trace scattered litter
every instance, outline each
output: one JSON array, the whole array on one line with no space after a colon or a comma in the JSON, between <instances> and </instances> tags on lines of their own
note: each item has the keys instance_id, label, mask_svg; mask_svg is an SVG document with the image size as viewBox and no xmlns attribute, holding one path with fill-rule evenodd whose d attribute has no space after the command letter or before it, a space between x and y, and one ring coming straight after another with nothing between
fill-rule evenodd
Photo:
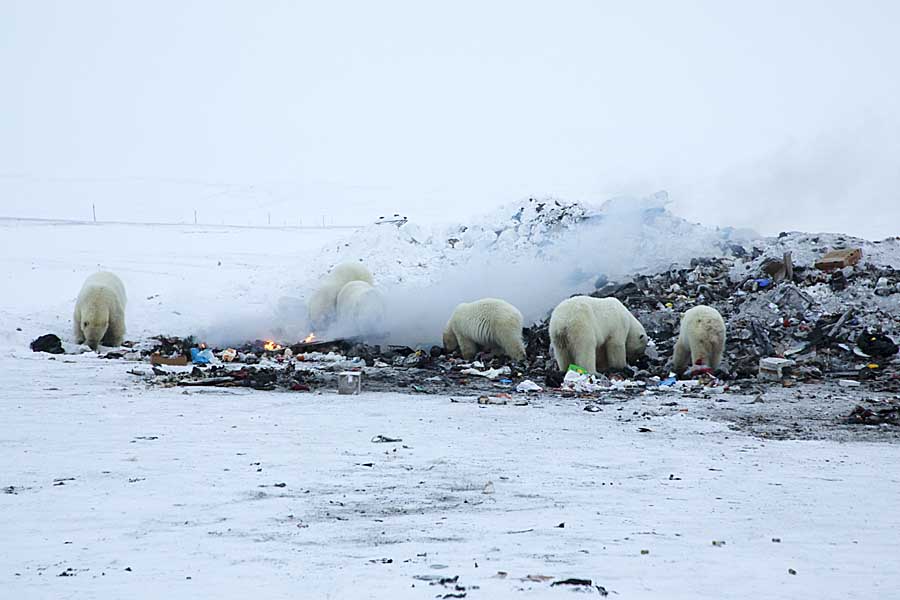
<instances>
[{"instance_id":1,"label":"scattered litter","mask_svg":"<svg viewBox=\"0 0 900 600\"><path fill-rule=\"evenodd\" d=\"M158 353L155 353L150 356L150 362L152 365L173 366L186 366L188 363L188 357L184 355L180 355L172 357L163 356Z\"/></svg>"},{"instance_id":2,"label":"scattered litter","mask_svg":"<svg viewBox=\"0 0 900 600\"><path fill-rule=\"evenodd\" d=\"M831 271L855 265L861 260L862 252L860 248L853 248L849 249L843 249L830 251L821 258L815 262L815 267L824 271Z\"/></svg>"},{"instance_id":3,"label":"scattered litter","mask_svg":"<svg viewBox=\"0 0 900 600\"><path fill-rule=\"evenodd\" d=\"M191 348L191 361L195 364L214 364L217 360L211 349Z\"/></svg>"},{"instance_id":4,"label":"scattered litter","mask_svg":"<svg viewBox=\"0 0 900 600\"><path fill-rule=\"evenodd\" d=\"M375 435L371 440L372 443L394 443L404 441L400 438L393 438L382 435Z\"/></svg>"},{"instance_id":5,"label":"scattered litter","mask_svg":"<svg viewBox=\"0 0 900 600\"><path fill-rule=\"evenodd\" d=\"M775 357L760 358L759 365L759 369L758 374L761 379L781 381L785 376L784 369L792 367L797 363L791 359Z\"/></svg>"},{"instance_id":6,"label":"scattered litter","mask_svg":"<svg viewBox=\"0 0 900 600\"><path fill-rule=\"evenodd\" d=\"M566 374L563 380L562 388L576 392L584 392L589 393L610 389L610 380L606 377L602 375L593 375L574 369L570 366L570 370Z\"/></svg>"},{"instance_id":7,"label":"scattered litter","mask_svg":"<svg viewBox=\"0 0 900 600\"><path fill-rule=\"evenodd\" d=\"M354 371L346 371L338 374L338 393L342 395L357 395L361 393L362 377L362 373Z\"/></svg>"},{"instance_id":8,"label":"scattered litter","mask_svg":"<svg viewBox=\"0 0 900 600\"><path fill-rule=\"evenodd\" d=\"M482 405L507 405L507 398L500 396L496 397L486 396L480 396L477 400L477 404Z\"/></svg>"},{"instance_id":9,"label":"scattered litter","mask_svg":"<svg viewBox=\"0 0 900 600\"><path fill-rule=\"evenodd\" d=\"M526 379L519 383L516 388L516 392L527 393L532 393L541 392L544 390L539 385L534 382L530 380Z\"/></svg>"},{"instance_id":10,"label":"scattered litter","mask_svg":"<svg viewBox=\"0 0 900 600\"><path fill-rule=\"evenodd\" d=\"M510 367L504 366L505 367L490 369L483 371L473 368L462 370L461 373L464 374L483 377L491 380L495 380L502 375L510 375L512 371Z\"/></svg>"},{"instance_id":11,"label":"scattered litter","mask_svg":"<svg viewBox=\"0 0 900 600\"><path fill-rule=\"evenodd\" d=\"M63 348L61 339L54 334L46 334L37 338L30 343L31 350L35 352L46 352L52 354L62 354L66 351Z\"/></svg>"},{"instance_id":12,"label":"scattered litter","mask_svg":"<svg viewBox=\"0 0 900 600\"><path fill-rule=\"evenodd\" d=\"M864 407L858 404L847 417L847 422L851 424L874 425L890 424L893 425L900 425L900 405L874 409Z\"/></svg>"},{"instance_id":13,"label":"scattered litter","mask_svg":"<svg viewBox=\"0 0 900 600\"><path fill-rule=\"evenodd\" d=\"M551 583L551 587L562 586L585 586L589 587L593 585L592 580L588 579L571 578L563 580L555 581Z\"/></svg>"},{"instance_id":14,"label":"scattered litter","mask_svg":"<svg viewBox=\"0 0 900 600\"><path fill-rule=\"evenodd\" d=\"M866 330L861 333L857 339L857 347L868 357L873 356L883 358L892 356L898 354L898 345L888 336L881 333L873 332Z\"/></svg>"}]
</instances>

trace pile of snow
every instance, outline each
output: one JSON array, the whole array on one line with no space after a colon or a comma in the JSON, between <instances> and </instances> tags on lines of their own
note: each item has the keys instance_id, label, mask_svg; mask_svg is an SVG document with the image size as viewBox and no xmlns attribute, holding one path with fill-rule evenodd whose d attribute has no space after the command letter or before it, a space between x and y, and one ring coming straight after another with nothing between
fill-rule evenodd
<instances>
[{"instance_id":1,"label":"pile of snow","mask_svg":"<svg viewBox=\"0 0 900 600\"><path fill-rule=\"evenodd\" d=\"M545 263L576 273L580 271L616 277L665 269L699 256L720 255L729 241L748 236L734 230L711 229L676 216L667 210L668 194L663 191L644 198L621 197L609 200L599 207L578 203L531 199L505 206L466 224L424 226L408 219L376 224L355 232L340 242L324 249L318 262L323 265L323 273L336 264L348 260L362 260L383 283L405 283L434 281L452 267L474 267L487 261L496 267L499 261L506 265Z\"/></svg>"}]
</instances>

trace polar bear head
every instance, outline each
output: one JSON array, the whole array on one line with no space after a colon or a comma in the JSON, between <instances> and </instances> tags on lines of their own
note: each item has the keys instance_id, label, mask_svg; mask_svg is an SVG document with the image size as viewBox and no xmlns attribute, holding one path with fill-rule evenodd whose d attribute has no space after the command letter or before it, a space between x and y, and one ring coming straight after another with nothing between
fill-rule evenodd
<instances>
[{"instance_id":1,"label":"polar bear head","mask_svg":"<svg viewBox=\"0 0 900 600\"><path fill-rule=\"evenodd\" d=\"M644 328L640 322L632 316L626 339L626 353L628 362L632 363L639 358L644 355L648 342L648 337Z\"/></svg>"},{"instance_id":2,"label":"polar bear head","mask_svg":"<svg viewBox=\"0 0 900 600\"><path fill-rule=\"evenodd\" d=\"M96 351L107 332L109 328L110 311L108 305L104 302L92 302L81 311L81 327L86 343L91 349Z\"/></svg>"}]
</instances>

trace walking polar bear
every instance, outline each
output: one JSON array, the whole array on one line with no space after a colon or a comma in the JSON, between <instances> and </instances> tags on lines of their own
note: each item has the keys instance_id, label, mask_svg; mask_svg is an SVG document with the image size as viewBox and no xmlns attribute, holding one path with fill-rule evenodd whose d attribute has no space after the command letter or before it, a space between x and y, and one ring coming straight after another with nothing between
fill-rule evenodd
<instances>
[{"instance_id":1,"label":"walking polar bear","mask_svg":"<svg viewBox=\"0 0 900 600\"><path fill-rule=\"evenodd\" d=\"M714 308L703 305L698 305L686 311L682 316L679 336L674 348L673 359L673 370L681 375L689 366L705 366L714 370L718 368L721 361L725 345L725 323L720 313Z\"/></svg>"},{"instance_id":2,"label":"walking polar bear","mask_svg":"<svg viewBox=\"0 0 900 600\"><path fill-rule=\"evenodd\" d=\"M648 339L644 328L620 301L614 298L596 298L585 296L578 296L562 301L552 312L549 327L551 345L560 370L565 372L570 364L576 364L591 373L608 369L624 369L629 361L633 361L644 353Z\"/></svg>"},{"instance_id":3,"label":"walking polar bear","mask_svg":"<svg viewBox=\"0 0 900 600\"><path fill-rule=\"evenodd\" d=\"M343 287L351 281L360 281L372 285L374 281L372 276L366 267L357 262L345 262L337 265L324 279L320 287L311 297L308 303L308 313L310 325L315 329L323 329L336 318L337 299Z\"/></svg>"},{"instance_id":4,"label":"walking polar bear","mask_svg":"<svg viewBox=\"0 0 900 600\"><path fill-rule=\"evenodd\" d=\"M86 279L78 296L73 316L74 333L77 344L86 343L93 350L97 351L101 343L107 346L120 346L124 340L125 330L125 307L127 299L123 282L111 272L97 272Z\"/></svg>"},{"instance_id":5,"label":"walking polar bear","mask_svg":"<svg viewBox=\"0 0 900 600\"><path fill-rule=\"evenodd\" d=\"M470 360L474 357L480 347L494 352L498 351L517 361L525 360L525 349L522 339L522 316L520 311L506 301L492 298L487 298L468 303L461 303L454 310L443 332L443 345L446 350L454 352L458 347L464 359Z\"/></svg>"},{"instance_id":6,"label":"walking polar bear","mask_svg":"<svg viewBox=\"0 0 900 600\"><path fill-rule=\"evenodd\" d=\"M380 291L367 282L358 280L346 283L341 289L337 296L336 303L336 316L339 326L347 329L354 334L363 334L379 332L383 329L386 312L386 307L384 298Z\"/></svg>"}]
</instances>

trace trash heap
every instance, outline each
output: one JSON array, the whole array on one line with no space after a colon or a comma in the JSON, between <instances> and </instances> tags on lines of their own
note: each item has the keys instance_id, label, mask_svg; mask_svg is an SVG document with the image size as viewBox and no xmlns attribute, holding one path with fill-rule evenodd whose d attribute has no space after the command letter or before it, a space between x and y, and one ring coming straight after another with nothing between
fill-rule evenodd
<instances>
[{"instance_id":1,"label":"trash heap","mask_svg":"<svg viewBox=\"0 0 900 600\"><path fill-rule=\"evenodd\" d=\"M623 283L608 283L590 294L596 297L615 297L622 301L642 323L655 345L640 367L662 375L677 340L681 313L699 303L716 307L726 320L727 341L724 362L718 375L726 379L748 379L774 371L773 379L819 380L825 378L873 382L875 388L900 389L900 368L895 360L900 321L900 270L865 258L865 246L872 247L875 258L897 260L900 244L894 239L879 244L837 236L811 236L807 234L782 234L777 241L763 247L735 248L736 256L694 259L688 268L673 269L653 275L641 275Z\"/></svg>"}]
</instances>

